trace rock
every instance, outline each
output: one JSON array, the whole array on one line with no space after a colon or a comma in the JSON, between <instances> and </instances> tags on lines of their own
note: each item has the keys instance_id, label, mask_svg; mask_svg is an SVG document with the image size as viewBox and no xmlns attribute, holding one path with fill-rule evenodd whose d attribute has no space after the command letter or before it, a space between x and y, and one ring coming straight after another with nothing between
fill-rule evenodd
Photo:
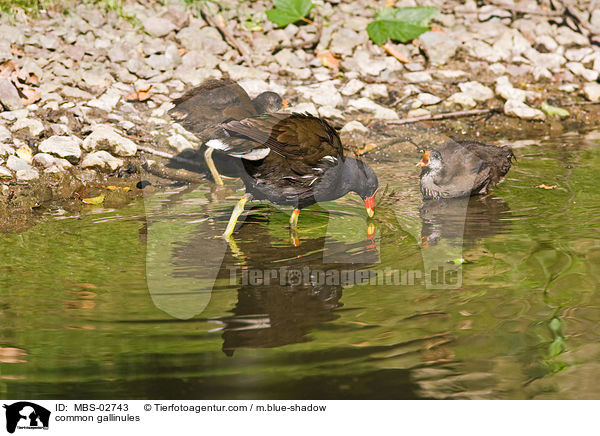
<instances>
[{"instance_id":1,"label":"rock","mask_svg":"<svg viewBox=\"0 0 600 436\"><path fill-rule=\"evenodd\" d=\"M7 110L15 110L23 108L23 104L20 98L17 90L10 80L6 79L0 79L0 104Z\"/></svg>"},{"instance_id":2,"label":"rock","mask_svg":"<svg viewBox=\"0 0 600 436\"><path fill-rule=\"evenodd\" d=\"M34 180L39 178L39 172L32 166L25 161L13 155L9 156L6 164L7 168L11 170L16 173L17 180L24 181Z\"/></svg>"},{"instance_id":3,"label":"rock","mask_svg":"<svg viewBox=\"0 0 600 436\"><path fill-rule=\"evenodd\" d=\"M438 104L441 100L441 98L429 93L421 93L417 95L417 99L424 105L433 105Z\"/></svg>"},{"instance_id":4,"label":"rock","mask_svg":"<svg viewBox=\"0 0 600 436\"><path fill-rule=\"evenodd\" d=\"M105 150L101 150L99 151L93 152L86 155L83 159L81 163L81 168L90 168L94 167L105 168L109 168L113 171L120 167L124 165L123 160L113 156Z\"/></svg>"},{"instance_id":5,"label":"rock","mask_svg":"<svg viewBox=\"0 0 600 436\"><path fill-rule=\"evenodd\" d=\"M561 55L557 53L538 53L536 50L532 49L526 52L525 56L533 62L536 66L547 69L551 71L558 70L566 62L565 58Z\"/></svg>"},{"instance_id":6,"label":"rock","mask_svg":"<svg viewBox=\"0 0 600 436\"><path fill-rule=\"evenodd\" d=\"M53 136L39 143L38 149L42 152L51 154L66 159L72 163L77 163L81 156L81 151L80 147L82 143L81 139L75 136Z\"/></svg>"},{"instance_id":7,"label":"rock","mask_svg":"<svg viewBox=\"0 0 600 436\"><path fill-rule=\"evenodd\" d=\"M363 134L367 134L369 133L369 129L361 123L358 121L351 121L346 124L343 127L340 131L340 133L353 133L357 132Z\"/></svg>"},{"instance_id":8,"label":"rock","mask_svg":"<svg viewBox=\"0 0 600 436\"><path fill-rule=\"evenodd\" d=\"M476 101L468 94L463 92L459 92L452 95L446 100L446 103L452 105L456 105L460 106L465 109L470 109L476 107Z\"/></svg>"},{"instance_id":9,"label":"rock","mask_svg":"<svg viewBox=\"0 0 600 436\"><path fill-rule=\"evenodd\" d=\"M12 172L10 170L3 166L0 166L0 178L12 178L13 176Z\"/></svg>"},{"instance_id":10,"label":"rock","mask_svg":"<svg viewBox=\"0 0 600 436\"><path fill-rule=\"evenodd\" d=\"M418 71L420 72L412 72L404 73L404 78L410 83L417 83L430 82L433 80L431 75L427 72L423 71Z\"/></svg>"},{"instance_id":11,"label":"rock","mask_svg":"<svg viewBox=\"0 0 600 436\"><path fill-rule=\"evenodd\" d=\"M101 109L107 112L111 112L115 108L121 97L121 95L119 91L113 88L110 88L103 94L99 97L91 100L86 103L87 106Z\"/></svg>"},{"instance_id":12,"label":"rock","mask_svg":"<svg viewBox=\"0 0 600 436\"><path fill-rule=\"evenodd\" d=\"M583 35L572 30L566 26L560 26L557 31L556 40L560 45L567 46L571 46L575 45L582 46L588 46L590 42L589 42L588 38Z\"/></svg>"},{"instance_id":13,"label":"rock","mask_svg":"<svg viewBox=\"0 0 600 436\"><path fill-rule=\"evenodd\" d=\"M558 49L558 44L553 38L548 35L540 35L535 41L535 49L541 53L549 53L553 52Z\"/></svg>"},{"instance_id":14,"label":"rock","mask_svg":"<svg viewBox=\"0 0 600 436\"><path fill-rule=\"evenodd\" d=\"M330 52L344 56L351 56L354 48L365 42L361 34L345 27L341 27L333 35L329 46Z\"/></svg>"},{"instance_id":15,"label":"rock","mask_svg":"<svg viewBox=\"0 0 600 436\"><path fill-rule=\"evenodd\" d=\"M474 100L478 102L482 102L494 97L494 92L489 88L476 81L472 81L459 84L459 87L462 92L470 96Z\"/></svg>"},{"instance_id":16,"label":"rock","mask_svg":"<svg viewBox=\"0 0 600 436\"><path fill-rule=\"evenodd\" d=\"M581 77L586 81L591 82L596 81L599 75L597 71L585 68L584 65L578 62L567 62L566 66L572 73Z\"/></svg>"},{"instance_id":17,"label":"rock","mask_svg":"<svg viewBox=\"0 0 600 436\"><path fill-rule=\"evenodd\" d=\"M350 71L357 69L361 75L369 75L378 76L383 70L387 68L387 63L382 60L376 60L371 57L368 51L360 48L357 48L353 57L348 59L350 61L343 61L344 68Z\"/></svg>"},{"instance_id":18,"label":"rock","mask_svg":"<svg viewBox=\"0 0 600 436\"><path fill-rule=\"evenodd\" d=\"M0 63L3 63L11 59L12 59L12 53L10 41L6 39L2 38L1 40L0 38Z\"/></svg>"},{"instance_id":19,"label":"rock","mask_svg":"<svg viewBox=\"0 0 600 436\"><path fill-rule=\"evenodd\" d=\"M177 150L179 153L185 150L194 148L193 142L191 142L182 135L177 133L170 136L167 140L170 146Z\"/></svg>"},{"instance_id":20,"label":"rock","mask_svg":"<svg viewBox=\"0 0 600 436\"><path fill-rule=\"evenodd\" d=\"M111 62L116 63L127 61L129 58L129 50L122 44L116 43L108 50L107 54Z\"/></svg>"},{"instance_id":21,"label":"rock","mask_svg":"<svg viewBox=\"0 0 600 436\"><path fill-rule=\"evenodd\" d=\"M41 166L46 169L48 168L55 167L62 171L72 167L72 166L66 159L58 158L47 153L38 153L33 156L33 163L37 165Z\"/></svg>"},{"instance_id":22,"label":"rock","mask_svg":"<svg viewBox=\"0 0 600 436\"><path fill-rule=\"evenodd\" d=\"M491 63L497 62L501 60L501 56L488 44L482 41L476 39L465 41L464 47L468 50L469 54L479 59L481 59Z\"/></svg>"},{"instance_id":23,"label":"rock","mask_svg":"<svg viewBox=\"0 0 600 436\"><path fill-rule=\"evenodd\" d=\"M89 70L85 70L81 72L81 78L85 84L89 87L94 88L103 89L109 86L115 81L107 70L100 66L97 66Z\"/></svg>"},{"instance_id":24,"label":"rock","mask_svg":"<svg viewBox=\"0 0 600 436\"><path fill-rule=\"evenodd\" d=\"M28 108L24 108L22 109L0 112L0 117L8 121L13 121L18 119L27 117L29 113Z\"/></svg>"},{"instance_id":25,"label":"rock","mask_svg":"<svg viewBox=\"0 0 600 436\"><path fill-rule=\"evenodd\" d=\"M9 155L13 155L16 153L15 152L14 148L6 144L4 144L0 143L0 156L4 157Z\"/></svg>"},{"instance_id":26,"label":"rock","mask_svg":"<svg viewBox=\"0 0 600 436\"><path fill-rule=\"evenodd\" d=\"M409 118L414 118L430 116L431 115L430 111L424 108L418 108L416 109L410 110L407 114L408 119Z\"/></svg>"},{"instance_id":27,"label":"rock","mask_svg":"<svg viewBox=\"0 0 600 436\"><path fill-rule=\"evenodd\" d=\"M577 62L580 61L590 54L594 53L594 50L590 47L583 48L575 48L567 49L564 54L565 58L569 61Z\"/></svg>"},{"instance_id":28,"label":"rock","mask_svg":"<svg viewBox=\"0 0 600 436\"><path fill-rule=\"evenodd\" d=\"M289 49L284 49L275 54L274 57L275 61L285 68L288 67L297 69L305 67L305 62L301 59L293 52Z\"/></svg>"},{"instance_id":29,"label":"rock","mask_svg":"<svg viewBox=\"0 0 600 436\"><path fill-rule=\"evenodd\" d=\"M512 100L521 102L525 102L526 98L532 94L527 91L520 89L514 88L510 82L507 76L501 76L496 81L496 93L504 99L507 100Z\"/></svg>"},{"instance_id":30,"label":"rock","mask_svg":"<svg viewBox=\"0 0 600 436\"><path fill-rule=\"evenodd\" d=\"M44 131L44 127L42 123L39 119L33 118L19 118L11 127L12 132L16 132L23 129L27 129L29 131L29 135L33 137L37 137Z\"/></svg>"},{"instance_id":31,"label":"rock","mask_svg":"<svg viewBox=\"0 0 600 436\"><path fill-rule=\"evenodd\" d=\"M365 97L353 100L348 101L348 107L361 111L369 112L374 114L374 119L392 120L399 119L398 114L393 110L382 106Z\"/></svg>"},{"instance_id":32,"label":"rock","mask_svg":"<svg viewBox=\"0 0 600 436\"><path fill-rule=\"evenodd\" d=\"M250 79L267 80L269 77L269 73L265 71L256 68L246 67L240 65L236 65L224 62L219 64L219 68L225 73L227 73L232 80L237 81L246 79L246 80Z\"/></svg>"},{"instance_id":33,"label":"rock","mask_svg":"<svg viewBox=\"0 0 600 436\"><path fill-rule=\"evenodd\" d=\"M129 139L123 137L111 127L106 125L95 125L92 132L83 142L83 148L89 151L99 149L108 150L120 156L134 156L138 150L134 142Z\"/></svg>"},{"instance_id":34,"label":"rock","mask_svg":"<svg viewBox=\"0 0 600 436\"><path fill-rule=\"evenodd\" d=\"M344 116L342 111L333 107L327 106L321 106L318 110L319 116L323 118L330 119L335 119L344 120Z\"/></svg>"},{"instance_id":35,"label":"rock","mask_svg":"<svg viewBox=\"0 0 600 436\"><path fill-rule=\"evenodd\" d=\"M324 82L314 85L295 87L298 92L304 99L311 100L317 105L335 107L342 103L342 98L333 83L331 81L327 82Z\"/></svg>"},{"instance_id":36,"label":"rock","mask_svg":"<svg viewBox=\"0 0 600 436\"><path fill-rule=\"evenodd\" d=\"M540 81L543 79L550 80L554 77L553 76L551 72L545 68L539 67L534 67L532 73L536 81Z\"/></svg>"},{"instance_id":37,"label":"rock","mask_svg":"<svg viewBox=\"0 0 600 436\"><path fill-rule=\"evenodd\" d=\"M430 31L424 33L419 37L420 45L432 65L443 65L452 57L453 57L459 45L458 42L444 34Z\"/></svg>"},{"instance_id":38,"label":"rock","mask_svg":"<svg viewBox=\"0 0 600 436\"><path fill-rule=\"evenodd\" d=\"M283 112L296 113L308 113L314 116L319 116L319 114L316 107L313 103L300 103L293 107L289 107L283 110Z\"/></svg>"},{"instance_id":39,"label":"rock","mask_svg":"<svg viewBox=\"0 0 600 436\"><path fill-rule=\"evenodd\" d=\"M367 84L361 93L361 96L373 99L374 98L384 97L388 97L388 92L386 84Z\"/></svg>"},{"instance_id":40,"label":"rock","mask_svg":"<svg viewBox=\"0 0 600 436\"><path fill-rule=\"evenodd\" d=\"M22 144L16 151L16 156L23 160L29 164L31 164L33 156L31 148L26 144Z\"/></svg>"},{"instance_id":41,"label":"rock","mask_svg":"<svg viewBox=\"0 0 600 436\"><path fill-rule=\"evenodd\" d=\"M434 77L439 80L452 81L456 81L463 78L467 77L468 74L464 71L460 70L438 70L433 72Z\"/></svg>"},{"instance_id":42,"label":"rock","mask_svg":"<svg viewBox=\"0 0 600 436\"><path fill-rule=\"evenodd\" d=\"M363 82L357 79L352 79L344 85L341 90L341 94L345 96L350 96L355 94L362 89L365 85Z\"/></svg>"},{"instance_id":43,"label":"rock","mask_svg":"<svg viewBox=\"0 0 600 436\"><path fill-rule=\"evenodd\" d=\"M9 130L4 126L0 124L0 142L2 142L10 140L12 137L12 136Z\"/></svg>"},{"instance_id":44,"label":"rock","mask_svg":"<svg viewBox=\"0 0 600 436\"><path fill-rule=\"evenodd\" d=\"M589 101L596 102L600 101L600 83L591 82L590 83L586 83L583 88L583 91L585 96Z\"/></svg>"},{"instance_id":45,"label":"rock","mask_svg":"<svg viewBox=\"0 0 600 436\"><path fill-rule=\"evenodd\" d=\"M209 27L199 28L194 28L190 26L181 30L177 34L177 40L188 50L199 50L202 52L208 52L217 55L225 53L228 49L228 45L223 40L219 32L215 28Z\"/></svg>"},{"instance_id":46,"label":"rock","mask_svg":"<svg viewBox=\"0 0 600 436\"><path fill-rule=\"evenodd\" d=\"M168 35L172 31L176 29L175 25L167 19L154 16L152 16L142 20L142 24L146 32L155 37L162 37Z\"/></svg>"},{"instance_id":47,"label":"rock","mask_svg":"<svg viewBox=\"0 0 600 436\"><path fill-rule=\"evenodd\" d=\"M524 103L520 101L514 100L507 100L504 106L504 111L506 115L512 116L527 120L545 120L546 116L543 112L537 109L532 108Z\"/></svg>"},{"instance_id":48,"label":"rock","mask_svg":"<svg viewBox=\"0 0 600 436\"><path fill-rule=\"evenodd\" d=\"M593 29L600 29L600 9L597 8L591 12L590 22L591 24Z\"/></svg>"},{"instance_id":49,"label":"rock","mask_svg":"<svg viewBox=\"0 0 600 436\"><path fill-rule=\"evenodd\" d=\"M63 86L60 90L60 92L64 97L80 99L89 100L93 98L93 95L88 92L81 90L78 88L76 88L68 86Z\"/></svg>"}]
</instances>

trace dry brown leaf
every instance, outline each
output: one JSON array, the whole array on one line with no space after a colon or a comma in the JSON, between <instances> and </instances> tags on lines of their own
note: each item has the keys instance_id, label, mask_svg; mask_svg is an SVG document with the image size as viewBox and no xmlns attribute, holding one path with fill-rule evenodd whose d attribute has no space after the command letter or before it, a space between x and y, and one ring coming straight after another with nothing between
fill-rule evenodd
<instances>
[{"instance_id":1,"label":"dry brown leaf","mask_svg":"<svg viewBox=\"0 0 600 436\"><path fill-rule=\"evenodd\" d=\"M536 186L538 188L550 190L552 189L556 189L557 187L557 185L550 185L550 186L543 184Z\"/></svg>"},{"instance_id":2,"label":"dry brown leaf","mask_svg":"<svg viewBox=\"0 0 600 436\"><path fill-rule=\"evenodd\" d=\"M400 52L391 46L387 43L382 46L387 53L395 58L399 61L405 63L409 63L411 59L409 59Z\"/></svg>"},{"instance_id":3,"label":"dry brown leaf","mask_svg":"<svg viewBox=\"0 0 600 436\"><path fill-rule=\"evenodd\" d=\"M319 54L317 56L321 61L323 66L333 69L338 69L340 64L340 62L330 51L326 51Z\"/></svg>"},{"instance_id":4,"label":"dry brown leaf","mask_svg":"<svg viewBox=\"0 0 600 436\"><path fill-rule=\"evenodd\" d=\"M141 102L145 101L149 99L151 95L149 91L150 90L146 91L135 91L127 96L126 99L128 101L137 101Z\"/></svg>"},{"instance_id":5,"label":"dry brown leaf","mask_svg":"<svg viewBox=\"0 0 600 436\"><path fill-rule=\"evenodd\" d=\"M386 0L385 5L387 7L393 7L395 4L395 0Z\"/></svg>"},{"instance_id":6,"label":"dry brown leaf","mask_svg":"<svg viewBox=\"0 0 600 436\"><path fill-rule=\"evenodd\" d=\"M36 89L30 87L26 87L22 89L20 89L20 92L25 96L21 98L22 103L26 106L34 103L40 100L42 95L40 91Z\"/></svg>"},{"instance_id":7,"label":"dry brown leaf","mask_svg":"<svg viewBox=\"0 0 600 436\"><path fill-rule=\"evenodd\" d=\"M11 52L14 56L18 56L22 57L26 55L25 54L23 50L19 48L14 44L11 44Z\"/></svg>"},{"instance_id":8,"label":"dry brown leaf","mask_svg":"<svg viewBox=\"0 0 600 436\"><path fill-rule=\"evenodd\" d=\"M355 151L358 156L360 156L369 152L377 148L379 146L375 143L367 143L361 148Z\"/></svg>"}]
</instances>

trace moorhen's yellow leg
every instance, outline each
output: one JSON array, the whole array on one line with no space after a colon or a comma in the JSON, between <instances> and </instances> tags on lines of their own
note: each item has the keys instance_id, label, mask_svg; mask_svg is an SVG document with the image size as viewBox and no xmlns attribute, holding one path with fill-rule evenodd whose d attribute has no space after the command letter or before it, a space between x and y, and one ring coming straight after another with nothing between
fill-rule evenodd
<instances>
[{"instance_id":1,"label":"moorhen's yellow leg","mask_svg":"<svg viewBox=\"0 0 600 436\"><path fill-rule=\"evenodd\" d=\"M230 238L235 228L237 221L239 217L244 211L244 207L247 201L252 199L251 194L245 194L239 201L236 205L233 211L223 236L226 240Z\"/></svg>"},{"instance_id":2,"label":"moorhen's yellow leg","mask_svg":"<svg viewBox=\"0 0 600 436\"><path fill-rule=\"evenodd\" d=\"M294 210L290 218L290 239L292 244L296 247L298 247L300 243L299 242L298 234L297 229L297 224L300 211L299 209L294 209Z\"/></svg>"},{"instance_id":3,"label":"moorhen's yellow leg","mask_svg":"<svg viewBox=\"0 0 600 436\"><path fill-rule=\"evenodd\" d=\"M204 154L205 161L209 169L214 181L218 185L224 185L223 181L216 167L212 158L212 154L214 150L212 147L206 147L206 150Z\"/></svg>"}]
</instances>

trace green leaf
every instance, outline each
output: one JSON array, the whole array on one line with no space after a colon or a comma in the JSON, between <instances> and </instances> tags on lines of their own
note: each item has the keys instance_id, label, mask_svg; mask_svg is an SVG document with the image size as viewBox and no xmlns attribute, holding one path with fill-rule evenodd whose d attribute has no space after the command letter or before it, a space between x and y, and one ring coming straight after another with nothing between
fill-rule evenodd
<instances>
[{"instance_id":1,"label":"green leaf","mask_svg":"<svg viewBox=\"0 0 600 436\"><path fill-rule=\"evenodd\" d=\"M552 116L556 115L560 118L565 118L570 116L570 114L568 110L558 107L552 106L545 102L543 102L541 106L541 110L547 114L548 116Z\"/></svg>"},{"instance_id":2,"label":"green leaf","mask_svg":"<svg viewBox=\"0 0 600 436\"><path fill-rule=\"evenodd\" d=\"M394 20L401 21L422 26L427 26L430 20L439 13L438 8L431 6L426 7L406 7L395 9L394 14Z\"/></svg>"},{"instance_id":3,"label":"green leaf","mask_svg":"<svg viewBox=\"0 0 600 436\"><path fill-rule=\"evenodd\" d=\"M413 40L430 29L429 27L417 25L402 21L390 20L385 19L372 22L367 26L367 33L373 42L378 45L382 45L389 39L399 42L405 43Z\"/></svg>"},{"instance_id":4,"label":"green leaf","mask_svg":"<svg viewBox=\"0 0 600 436\"><path fill-rule=\"evenodd\" d=\"M313 6L312 0L274 0L275 7L267 11L266 12L267 18L272 22L281 27L294 23L303 19L309 13Z\"/></svg>"}]
</instances>

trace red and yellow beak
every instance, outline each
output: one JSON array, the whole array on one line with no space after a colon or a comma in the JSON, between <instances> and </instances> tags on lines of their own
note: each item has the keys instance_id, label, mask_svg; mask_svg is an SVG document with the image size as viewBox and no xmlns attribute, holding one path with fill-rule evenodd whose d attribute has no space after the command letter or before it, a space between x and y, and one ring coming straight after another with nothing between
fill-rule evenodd
<instances>
[{"instance_id":1,"label":"red and yellow beak","mask_svg":"<svg viewBox=\"0 0 600 436\"><path fill-rule=\"evenodd\" d=\"M289 107L289 104L287 100L283 99L282 100L282 108L284 108L284 109Z\"/></svg>"},{"instance_id":2,"label":"red and yellow beak","mask_svg":"<svg viewBox=\"0 0 600 436\"><path fill-rule=\"evenodd\" d=\"M364 200L367 213L370 218L374 216L375 196L374 194L372 197L369 197Z\"/></svg>"},{"instance_id":3,"label":"red and yellow beak","mask_svg":"<svg viewBox=\"0 0 600 436\"><path fill-rule=\"evenodd\" d=\"M425 151L424 150L422 158L416 165L420 167L424 167L428 165L429 164L429 160L430 152L429 150Z\"/></svg>"}]
</instances>

